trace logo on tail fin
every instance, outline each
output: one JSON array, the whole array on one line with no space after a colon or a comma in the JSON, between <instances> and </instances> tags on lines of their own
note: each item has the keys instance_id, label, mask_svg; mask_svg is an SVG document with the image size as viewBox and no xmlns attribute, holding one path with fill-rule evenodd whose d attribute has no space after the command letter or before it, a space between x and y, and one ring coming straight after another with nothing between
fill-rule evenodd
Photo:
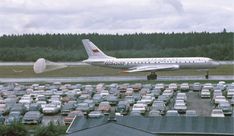
<instances>
[{"instance_id":1,"label":"logo on tail fin","mask_svg":"<svg viewBox=\"0 0 234 136\"><path fill-rule=\"evenodd\" d=\"M93 49L91 50L95 53L98 53L100 51L97 49Z\"/></svg>"}]
</instances>

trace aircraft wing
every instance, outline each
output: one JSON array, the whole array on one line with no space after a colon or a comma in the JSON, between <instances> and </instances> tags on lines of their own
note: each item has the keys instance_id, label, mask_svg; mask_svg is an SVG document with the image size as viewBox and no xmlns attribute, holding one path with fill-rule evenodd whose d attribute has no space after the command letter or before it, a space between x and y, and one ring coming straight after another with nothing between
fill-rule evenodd
<instances>
[{"instance_id":1,"label":"aircraft wing","mask_svg":"<svg viewBox=\"0 0 234 136\"><path fill-rule=\"evenodd\" d=\"M147 66L141 66L137 67L129 68L129 70L123 71L128 73L137 72L149 72L153 71L151 72L159 71L168 70L172 70L179 69L179 65L151 65Z\"/></svg>"}]
</instances>

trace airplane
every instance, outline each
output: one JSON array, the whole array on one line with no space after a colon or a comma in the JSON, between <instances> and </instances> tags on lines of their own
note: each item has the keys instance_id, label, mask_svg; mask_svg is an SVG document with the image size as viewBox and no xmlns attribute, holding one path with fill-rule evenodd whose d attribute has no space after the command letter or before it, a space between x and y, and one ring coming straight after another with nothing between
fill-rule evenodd
<instances>
[{"instance_id":1,"label":"airplane","mask_svg":"<svg viewBox=\"0 0 234 136\"><path fill-rule=\"evenodd\" d=\"M165 58L167 57L157 58L117 58L110 56L109 56L104 53L88 39L83 39L82 42L84 46L88 56L88 59L87 59L82 62L96 66L106 67L120 69L124 70L123 72L131 73L134 72L151 72L151 74L147 75L147 79L150 80L156 80L157 76L156 72L159 71L175 70L180 69L194 69L205 70L206 72L205 78L208 79L209 77L208 69L215 68L220 65L219 64L218 62L206 57L171 57Z\"/></svg>"}]
</instances>

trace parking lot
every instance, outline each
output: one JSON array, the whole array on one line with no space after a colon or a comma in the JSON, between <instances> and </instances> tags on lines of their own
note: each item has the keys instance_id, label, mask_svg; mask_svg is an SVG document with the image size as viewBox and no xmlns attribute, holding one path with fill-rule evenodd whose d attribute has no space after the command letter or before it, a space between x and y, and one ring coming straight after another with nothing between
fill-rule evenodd
<instances>
[{"instance_id":1,"label":"parking lot","mask_svg":"<svg viewBox=\"0 0 234 136\"><path fill-rule=\"evenodd\" d=\"M58 82L43 84L31 83L33 84L8 83L0 84L0 89L1 95L0 100L1 122L3 124L10 124L14 121L18 121L27 124L41 124L46 125L50 122L57 124L70 124L75 116L84 116L90 118L97 118L103 116L107 116L111 113L115 113L116 116L198 116L207 116L218 117L233 116L234 94L234 83L228 84L222 81L221 81L216 84L206 83L205 84L195 83L190 84L186 83L179 84L175 83L166 84L162 83L151 84L133 83L122 83L120 84L116 83L108 84L102 83L92 84L65 84Z\"/></svg>"}]
</instances>

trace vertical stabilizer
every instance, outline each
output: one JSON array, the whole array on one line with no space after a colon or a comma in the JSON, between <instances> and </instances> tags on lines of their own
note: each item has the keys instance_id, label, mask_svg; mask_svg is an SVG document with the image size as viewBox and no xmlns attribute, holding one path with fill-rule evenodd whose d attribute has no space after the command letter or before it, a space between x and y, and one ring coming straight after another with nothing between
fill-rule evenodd
<instances>
[{"instance_id":1,"label":"vertical stabilizer","mask_svg":"<svg viewBox=\"0 0 234 136\"><path fill-rule=\"evenodd\" d=\"M86 51L89 58L90 59L98 59L113 58L109 56L108 56L105 54L96 46L88 39L83 39L82 42L84 46Z\"/></svg>"}]
</instances>

